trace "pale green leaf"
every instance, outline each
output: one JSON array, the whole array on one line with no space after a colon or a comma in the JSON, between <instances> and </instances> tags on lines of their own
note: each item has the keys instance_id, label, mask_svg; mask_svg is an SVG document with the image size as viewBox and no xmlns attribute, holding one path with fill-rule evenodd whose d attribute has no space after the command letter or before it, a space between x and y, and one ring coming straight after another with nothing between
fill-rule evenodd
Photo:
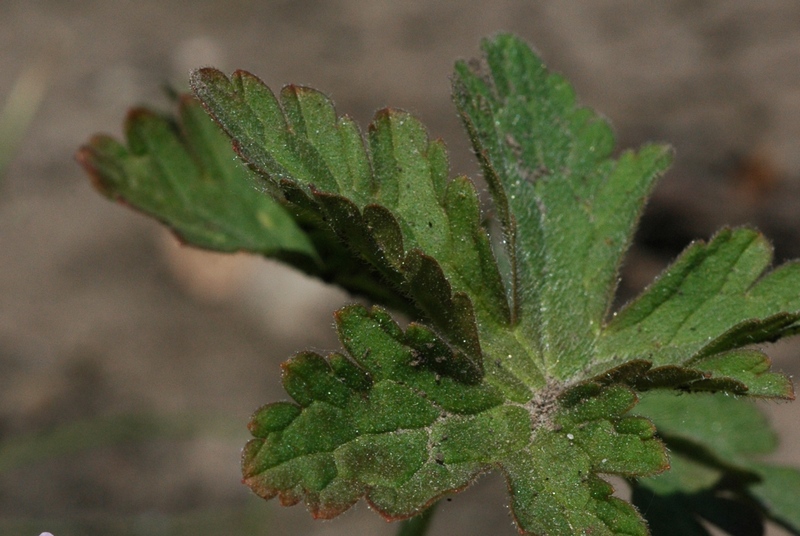
<instances>
[{"instance_id":1,"label":"pale green leaf","mask_svg":"<svg viewBox=\"0 0 800 536\"><path fill-rule=\"evenodd\" d=\"M721 530L733 536L762 536L764 532L763 516L750 500L732 490L716 487L720 473L711 470L706 466L673 454L670 471L653 478L641 479L634 487L631 500L640 510L647 520L652 536L710 536L709 525L714 525L718 530L713 534L719 534ZM713 479L705 486L697 486L709 477Z\"/></svg>"},{"instance_id":2,"label":"pale green leaf","mask_svg":"<svg viewBox=\"0 0 800 536\"><path fill-rule=\"evenodd\" d=\"M800 473L795 469L758 462L755 458L774 452L778 440L766 419L753 402L724 395L677 395L661 392L646 393L634 413L647 416L658 426L659 434L670 448L670 471L653 477L639 479L635 487L633 500L645 513L655 536L672 534L669 527L684 526L697 526L697 520L701 517L724 529L730 534L761 534L760 523L755 522L758 512L753 511L752 498L756 499L766 516L776 521L795 533L800 532L796 498L800 492Z\"/></svg>"},{"instance_id":3,"label":"pale green leaf","mask_svg":"<svg viewBox=\"0 0 800 536\"><path fill-rule=\"evenodd\" d=\"M769 454L777 447L777 436L772 430L767 419L753 401L721 394L701 394L691 395L657 391L641 394L640 402L633 412L645 416L652 420L662 437L687 441L706 448L724 458L733 460L751 456Z\"/></svg>"}]
</instances>

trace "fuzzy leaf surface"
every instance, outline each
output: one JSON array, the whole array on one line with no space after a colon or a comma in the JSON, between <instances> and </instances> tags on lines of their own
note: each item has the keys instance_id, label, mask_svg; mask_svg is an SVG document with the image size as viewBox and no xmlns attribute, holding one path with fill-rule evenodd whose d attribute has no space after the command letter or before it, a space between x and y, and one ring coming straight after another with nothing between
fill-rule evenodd
<instances>
[{"instance_id":1,"label":"fuzzy leaf surface","mask_svg":"<svg viewBox=\"0 0 800 536\"><path fill-rule=\"evenodd\" d=\"M97 135L78 151L77 158L90 175L96 188L107 197L132 207L164 223L185 243L196 247L225 252L244 251L274 258L290 264L306 273L337 284L354 293L411 314L407 301L375 278L371 267L344 247L324 224L307 212L288 210L279 195L271 195L258 186L256 175L237 158L230 145L230 140L211 119L196 99L184 95L179 101L177 117L166 117L145 109L132 109L125 123L125 145L107 135Z\"/></svg>"},{"instance_id":2,"label":"fuzzy leaf surface","mask_svg":"<svg viewBox=\"0 0 800 536\"><path fill-rule=\"evenodd\" d=\"M191 85L206 107L232 137L237 152L294 206L317 214L344 243L382 275L386 284L405 294L429 321L445 334L449 343L460 348L471 364L465 374L480 377L482 365L479 325L488 334L506 324L510 315L501 278L486 233L480 223L480 209L475 187L464 177L448 181L449 166L443 143L429 140L423 125L403 111L387 109L377 113L365 141L356 125L346 116L338 117L329 99L317 90L287 85L277 98L258 78L240 70L228 78L212 68L194 72Z\"/></svg>"},{"instance_id":3,"label":"fuzzy leaf surface","mask_svg":"<svg viewBox=\"0 0 800 536\"><path fill-rule=\"evenodd\" d=\"M800 314L800 294L786 288L800 288L800 265L790 263L757 280L771 262L771 248L761 234L748 229L724 230L707 244L694 244L643 295L608 321L622 257L630 242L637 220L654 182L671 161L667 148L651 145L611 160L614 143L609 125L590 110L576 106L574 91L562 77L549 73L527 45L512 35L503 35L484 43L484 62L458 62L454 79L454 97L481 163L503 226L507 254L511 262L510 300L519 338L524 338L550 378L602 377L619 365L631 374L615 373L616 379L639 389L664 388L705 391L722 391L766 397L793 398L792 384L785 376L769 372L770 361L763 353L741 347L794 334Z\"/></svg>"},{"instance_id":4,"label":"fuzzy leaf surface","mask_svg":"<svg viewBox=\"0 0 800 536\"><path fill-rule=\"evenodd\" d=\"M619 268L650 190L671 159L668 148L653 145L615 157L610 126L589 109L578 107L572 88L561 76L550 74L523 41L504 34L483 43L484 63L458 63L454 79L455 100L480 160L506 240L499 263L484 226L475 186L464 177L451 180L442 142L431 141L420 123L404 111L378 111L365 137L348 117L339 117L327 96L308 88L288 86L277 96L252 74L237 70L230 78L211 68L193 72L192 87L206 108L231 137L238 154L294 212L309 215L377 274L375 278L408 301L414 322L403 332L382 309L347 308L337 313L337 329L346 353L327 356L302 352L284 366L284 386L294 401L268 405L255 415L243 461L245 480L258 494L292 504L303 501L317 517L335 517L363 496L389 520L413 516L443 495L466 487L482 472L496 469L506 476L515 520L524 534L647 534L646 524L633 507L611 496L611 487L597 475L651 476L667 468L667 455L649 419L625 416L637 403L636 391L675 389L792 398L791 382L770 370L767 356L748 346L793 334L800 314L782 284L800 286L791 263L759 279L771 259L760 235L748 230L725 231L706 245L694 245L638 300L610 319ZM740 307L736 313L715 316L717 307Z\"/></svg>"},{"instance_id":5,"label":"fuzzy leaf surface","mask_svg":"<svg viewBox=\"0 0 800 536\"><path fill-rule=\"evenodd\" d=\"M561 76L550 73L524 42L511 35L499 35L495 40L483 42L484 62L458 62L454 78L454 96L489 185L502 224L512 268L510 294L518 336L524 340L548 376L567 379L583 368L595 353L594 346L613 298L618 268L650 189L672 160L668 147L648 145L638 152L624 152L618 160L613 159L614 141L610 126L591 110L578 106L573 88Z\"/></svg>"},{"instance_id":6,"label":"fuzzy leaf surface","mask_svg":"<svg viewBox=\"0 0 800 536\"><path fill-rule=\"evenodd\" d=\"M245 482L262 497L278 496L285 505L304 501L315 517L335 517L363 496L388 520L413 516L444 494L464 488L480 473L499 468L508 479L514 514L521 528L530 534L570 534L569 527L581 527L595 534L647 534L639 516L628 504L611 496L613 489L595 474L599 472L626 475L655 473L667 467L663 446L653 438L654 428L646 419L623 416L636 403L636 396L626 387L595 388L548 402L551 422L532 431L531 408L505 400L501 391L486 383L466 384L448 371L447 347L429 328L413 323L404 333L384 310L351 306L336 313L337 327L347 355L333 354L326 358L312 353L301 353L284 365L284 386L295 402L280 402L265 406L254 415L250 429L255 438L249 442L242 457Z\"/></svg>"},{"instance_id":7,"label":"fuzzy leaf surface","mask_svg":"<svg viewBox=\"0 0 800 536\"><path fill-rule=\"evenodd\" d=\"M748 388L741 392L763 397L794 398L790 379L769 371L769 358L756 350L741 350L745 346L772 341L797 333L800 305L800 293L795 291L800 285L800 264L791 262L771 271L766 271L772 260L772 248L762 234L749 228L723 229L706 243L697 242L689 246L681 255L642 295L622 309L608 324L598 345L602 360L616 361L642 357L657 365L684 365L711 373L712 377L728 377Z\"/></svg>"},{"instance_id":8,"label":"fuzzy leaf surface","mask_svg":"<svg viewBox=\"0 0 800 536\"><path fill-rule=\"evenodd\" d=\"M574 525L611 534L621 530L645 533L640 516L626 504L611 497L611 488L594 473L651 474L666 468L666 456L646 421L621 419L637 398L626 388L600 387L589 397L601 408L590 426L555 424L557 416L570 414L569 404L553 402L566 386L547 387L547 368L532 358L519 326L515 326L486 230L480 225L480 211L474 186L462 177L448 182L445 153L440 143L430 141L418 121L403 112L384 110L376 115L365 144L349 118L338 118L328 99L314 90L288 86L277 99L256 77L239 71L229 79L216 70L204 69L193 74L193 88L208 109L233 138L237 152L293 205L317 213L347 245L375 267L387 280L411 298L442 339L430 343L421 354L440 348L435 373L470 386L493 389L502 398L500 415L487 414L464 431L455 427L454 437L481 438L491 445L497 428L513 427L511 423L492 424L509 411L525 434L515 436L514 449L467 457L469 470L433 479L407 459L394 463L378 454L415 452L411 444L355 437L331 448L338 453L354 452L377 461L369 471L392 473L361 476L347 458L335 458L340 464L327 474L349 476L347 487L336 478L325 493L340 493L331 505L315 493L314 484L277 484L271 477L274 471L265 453L280 448L271 444L247 449L244 469L251 486L265 496L279 495L290 503L304 498L316 516L337 513L364 494L388 518L410 516L446 491L465 487L478 473L497 467L508 477L515 514L521 527L531 533L559 533ZM410 473L429 484L415 497L400 493L397 506L379 499L390 491L371 491L370 485L398 489ZM349 427L330 416L320 421L338 432ZM554 474L551 462L568 457L572 462ZM457 468L460 458L444 456L443 466ZM362 350L372 355L385 352L382 346L368 345ZM462 451L482 452L479 442ZM597 402L613 395L609 408ZM414 440L426 444L422 433L413 435ZM350 358L358 362L361 353L351 352ZM537 454L532 462L527 455L533 448Z\"/></svg>"}]
</instances>

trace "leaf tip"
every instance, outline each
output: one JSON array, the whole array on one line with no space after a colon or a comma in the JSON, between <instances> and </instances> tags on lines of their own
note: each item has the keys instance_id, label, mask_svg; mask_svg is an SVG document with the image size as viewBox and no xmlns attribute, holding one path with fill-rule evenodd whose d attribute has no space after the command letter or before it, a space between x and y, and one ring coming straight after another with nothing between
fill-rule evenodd
<instances>
[{"instance_id":1,"label":"leaf tip","mask_svg":"<svg viewBox=\"0 0 800 536\"><path fill-rule=\"evenodd\" d=\"M189 75L190 86L195 93L203 89L211 82L215 82L223 80L227 81L227 77L218 69L211 67L203 67L201 68L193 69Z\"/></svg>"},{"instance_id":2,"label":"leaf tip","mask_svg":"<svg viewBox=\"0 0 800 536\"><path fill-rule=\"evenodd\" d=\"M87 173L94 188L101 192L105 191L103 177L97 168L95 160L96 156L95 147L102 136L97 135L92 137L88 143L82 146L75 152L74 157L76 161L84 170Z\"/></svg>"},{"instance_id":3,"label":"leaf tip","mask_svg":"<svg viewBox=\"0 0 800 536\"><path fill-rule=\"evenodd\" d=\"M76 161L84 170L87 174L94 189L104 196L110 199L114 199L114 186L104 168L105 154L117 143L114 139L107 135L99 134L91 137L88 143L84 144L75 152L74 157Z\"/></svg>"}]
</instances>

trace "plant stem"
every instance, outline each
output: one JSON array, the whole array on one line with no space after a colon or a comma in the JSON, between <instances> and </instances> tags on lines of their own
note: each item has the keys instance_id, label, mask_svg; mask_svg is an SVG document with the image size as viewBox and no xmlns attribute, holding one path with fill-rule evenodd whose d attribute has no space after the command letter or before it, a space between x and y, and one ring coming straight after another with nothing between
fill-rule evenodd
<instances>
[{"instance_id":1,"label":"plant stem","mask_svg":"<svg viewBox=\"0 0 800 536\"><path fill-rule=\"evenodd\" d=\"M424 536L426 533L435 512L436 507L438 503L434 503L422 513L412 518L403 521L400 526L396 536Z\"/></svg>"}]
</instances>

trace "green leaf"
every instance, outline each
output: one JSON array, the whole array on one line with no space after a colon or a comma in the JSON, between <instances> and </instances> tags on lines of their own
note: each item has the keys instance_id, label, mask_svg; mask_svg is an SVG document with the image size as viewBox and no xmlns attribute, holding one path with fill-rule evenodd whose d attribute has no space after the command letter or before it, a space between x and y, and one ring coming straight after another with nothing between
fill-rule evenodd
<instances>
[{"instance_id":1,"label":"green leaf","mask_svg":"<svg viewBox=\"0 0 800 536\"><path fill-rule=\"evenodd\" d=\"M326 518L337 515L363 496L388 520L413 516L444 494L464 488L481 473L499 467L507 477L512 494L515 515L521 527L532 534L558 534L570 526L582 526L605 535L624 528L626 534L645 534L639 515L624 502L610 496L613 489L594 474L598 472L626 475L654 473L666 468L666 456L660 443L653 438L654 428L646 419L623 416L636 402L635 394L623 387L584 389L579 393L564 393L562 401L540 399L528 407L506 401L500 391L485 383L468 384L440 369L442 342L428 329L413 323L404 333L384 310L351 306L336 313L338 332L348 355L333 354L327 358L303 352L284 365L284 387L298 405L281 402L264 406L254 417L249 428L255 437L245 448L243 468L246 483L263 497L279 496L284 505L304 500L314 516ZM546 421L531 432L533 418Z\"/></svg>"},{"instance_id":2,"label":"green leaf","mask_svg":"<svg viewBox=\"0 0 800 536\"><path fill-rule=\"evenodd\" d=\"M572 89L562 77L549 73L524 42L507 34L483 42L484 62L457 63L453 96L481 163L506 245L495 259L474 185L463 176L450 180L444 145L430 140L421 123L403 111L379 110L364 137L350 118L338 116L328 97L313 89L287 85L277 97L255 76L239 70L229 78L213 68L192 73L193 91L234 142L234 148L272 193L374 271L370 281L391 290L414 320L404 332L383 309L346 308L335 315L344 354L301 353L284 365L284 386L294 401L267 405L254 416L242 463L246 483L259 494L290 504L304 501L316 517L335 517L363 496L387 519L410 518L444 495L462 489L483 472L496 469L506 476L515 520L525 534L648 534L643 518L626 503L611 496L611 487L597 475L610 473L638 479L667 469L667 454L648 418L626 415L637 402L636 392L671 389L792 398L791 382L770 370L767 355L748 347L797 332L800 301L787 288L800 288L793 263L760 278L772 256L762 236L751 230L723 231L707 244L695 244L639 298L614 317L610 314L620 266L649 192L672 158L669 148L653 145L616 154L610 126L592 111L578 106ZM725 457L744 456L725 441L705 443L670 435L663 436L684 446L690 461L704 466L706 479L730 471L753 475ZM719 419L724 428L749 414L739 407ZM713 498L698 502L712 518L722 501Z\"/></svg>"},{"instance_id":3,"label":"green leaf","mask_svg":"<svg viewBox=\"0 0 800 536\"><path fill-rule=\"evenodd\" d=\"M659 434L671 449L671 470L658 476L640 479L634 493L634 501L646 514L655 535L668 534L669 519L658 520L660 504L669 512L674 526L676 516L694 520L698 515L724 528L721 515L716 521L701 507L709 501L722 505L726 504L728 522L736 522L737 516L752 511L752 498L758 502L764 515L795 533L800 533L796 498L800 492L800 470L759 462L757 457L772 453L777 445L777 438L764 416L751 401L722 395L680 396L662 392L652 392L645 394L634 412L648 417L658 426ZM753 524L738 522L739 529ZM730 534L740 534L733 530L727 529ZM732 502L720 501L721 496ZM651 510L648 505L659 503Z\"/></svg>"},{"instance_id":4,"label":"green leaf","mask_svg":"<svg viewBox=\"0 0 800 536\"><path fill-rule=\"evenodd\" d=\"M278 191L266 192L258 185L255 174L237 158L230 145L230 140L206 114L196 99L184 95L179 101L178 118L164 117L145 109L134 109L129 113L125 126L127 146L108 136L98 135L78 151L77 157L102 195L137 209L165 223L185 243L201 248L227 252L246 251L282 260L309 274L340 285L350 291L415 316L416 311L405 299L374 277L372 268L345 248L316 216L299 210L287 211Z\"/></svg>"},{"instance_id":5,"label":"green leaf","mask_svg":"<svg viewBox=\"0 0 800 536\"><path fill-rule=\"evenodd\" d=\"M229 141L207 116L196 100L186 97L180 100L178 124L143 108L130 111L125 126L127 147L107 136L96 136L78 152L78 159L90 174L98 190L109 198L128 204L158 219L170 227L184 242L204 248L222 251L247 251L270 255L284 250L311 256L315 255L313 245L288 213L271 197L257 191L250 179L251 173L233 158Z\"/></svg>"},{"instance_id":6,"label":"green leaf","mask_svg":"<svg viewBox=\"0 0 800 536\"><path fill-rule=\"evenodd\" d=\"M659 494L644 486L635 486L630 500L644 513L651 535L656 536L671 536L677 534L684 536L710 536L710 534L695 515L693 509L686 504L686 500L682 496L664 495Z\"/></svg>"},{"instance_id":7,"label":"green leaf","mask_svg":"<svg viewBox=\"0 0 800 536\"><path fill-rule=\"evenodd\" d=\"M503 225L511 266L512 310L518 313L519 333L538 354L548 374L562 379L589 371L588 378L630 361L643 360L656 366L649 381L635 375L630 383L637 387L679 387L691 390L721 390L770 397L793 398L790 380L767 371L769 363L765 356L735 351L703 362L701 358L795 333L800 301L784 289L800 286L800 270L791 263L752 285L771 261L771 250L762 236L752 230L723 231L706 247L693 245L646 293L606 323L621 260L650 189L670 160L667 148L648 145L638 153L625 152L616 162L608 157L614 149L610 127L589 110L575 106L574 92L562 77L550 74L525 44L512 36L502 35L484 45L485 63L458 63L454 81L456 101L481 162Z\"/></svg>"},{"instance_id":8,"label":"green leaf","mask_svg":"<svg viewBox=\"0 0 800 536\"><path fill-rule=\"evenodd\" d=\"M800 263L788 263L771 271L772 246L752 229L724 229L707 242L694 242L643 294L616 313L611 312L621 262L651 189L672 158L669 148L650 144L637 151L616 151L610 125L578 102L565 79L551 73L522 40L504 33L483 42L483 60L457 63L453 79L454 99L483 171L504 242L494 251L475 185L465 177L450 178L446 148L406 111L380 110L364 135L350 118L339 116L324 93L289 85L277 97L256 77L240 70L229 78L210 68L192 74L192 88L225 134L203 112L197 101L184 96L175 120L139 108L128 115L125 144L99 135L77 153L101 193L163 221L187 244L222 251L247 251L273 257L408 316L405 330L382 308L347 307L335 314L342 352L324 356L302 351L283 365L283 384L292 400L269 404L254 414L242 463L245 482L264 498L278 496L285 505L303 501L318 518L335 516L363 497L388 520L415 517L441 497L469 486L481 473L496 469L506 477L514 517L522 534L648 534L646 522L634 507L616 498L600 474L617 474L633 481L633 497L657 534L707 534L700 518L732 534L760 534L762 513L797 532L799 524L792 499L800 489L800 472L754 459L775 449L775 438L757 409L729 395L793 399L792 381L773 371L760 345L800 332ZM672 450L672 472L655 476L668 466L665 444ZM666 391L707 394L676 397Z\"/></svg>"},{"instance_id":9,"label":"green leaf","mask_svg":"<svg viewBox=\"0 0 800 536\"><path fill-rule=\"evenodd\" d=\"M795 534L800 534L800 512L797 507L800 494L800 469L763 463L755 463L750 466L760 477L761 481L752 485L749 489L751 494L767 512L767 516Z\"/></svg>"},{"instance_id":10,"label":"green leaf","mask_svg":"<svg viewBox=\"0 0 800 536\"><path fill-rule=\"evenodd\" d=\"M743 482L719 468L715 468L673 450L670 461L670 471L654 477L639 479L633 486L632 501L645 516L653 536L669 536L673 534L706 536L710 534L701 523L711 524L734 536L761 536L764 532L763 515L747 494Z\"/></svg>"},{"instance_id":11,"label":"green leaf","mask_svg":"<svg viewBox=\"0 0 800 536\"><path fill-rule=\"evenodd\" d=\"M641 395L641 400L633 412L648 417L657 427L660 435L670 441L680 440L684 444L688 442L702 447L727 460L733 460L768 454L774 451L777 445L777 436L771 428L767 419L752 401L745 399L739 399L723 394L706 394L690 395L653 391Z\"/></svg>"},{"instance_id":12,"label":"green leaf","mask_svg":"<svg viewBox=\"0 0 800 536\"><path fill-rule=\"evenodd\" d=\"M443 143L429 140L423 126L407 113L389 109L378 112L370 127L366 145L356 125L347 117L337 118L333 105L323 94L308 88L286 86L278 99L258 78L239 70L229 79L214 69L202 69L193 73L192 85L197 95L235 142L236 149L274 188L279 189L291 204L317 214L337 236L381 274L388 285L409 296L427 318L470 358L478 375L482 365L478 326L490 331L508 322L509 312L504 289L487 234L481 225L479 203L474 185L464 177L447 182L448 165Z\"/></svg>"},{"instance_id":13,"label":"green leaf","mask_svg":"<svg viewBox=\"0 0 800 536\"><path fill-rule=\"evenodd\" d=\"M793 398L791 383L767 372L769 360L752 352L725 352L756 343L770 342L796 332L800 306L799 294L791 290L800 286L800 265L791 262L764 274L772 259L771 248L764 237L753 229L722 230L707 243L695 242L638 298L629 304L610 321L599 344L600 353L608 360L624 361L632 357L645 358L657 365L688 364L712 372L714 377L726 376L748 385L752 382L756 395Z\"/></svg>"},{"instance_id":14,"label":"green leaf","mask_svg":"<svg viewBox=\"0 0 800 536\"><path fill-rule=\"evenodd\" d=\"M621 257L628 246L643 205L657 177L665 170L671 160L669 148L648 145L638 153L626 152L617 160L609 158L615 147L610 126L590 110L576 105L574 91L562 77L550 73L525 43L510 35L500 35L492 41L484 41L485 63L457 63L454 81L454 98L471 137L501 219L512 266L511 295L519 335L537 354L548 374L564 380L585 367L612 301Z\"/></svg>"}]
</instances>

